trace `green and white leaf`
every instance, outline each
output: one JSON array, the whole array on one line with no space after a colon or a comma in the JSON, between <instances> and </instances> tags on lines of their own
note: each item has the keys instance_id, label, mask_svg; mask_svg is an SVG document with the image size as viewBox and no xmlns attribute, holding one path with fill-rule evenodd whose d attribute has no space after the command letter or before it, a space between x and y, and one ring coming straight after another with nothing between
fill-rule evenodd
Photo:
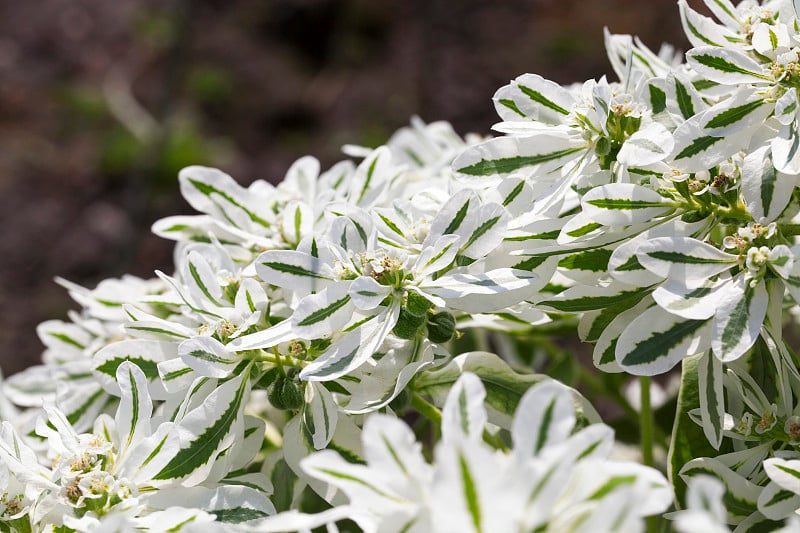
<instances>
[{"instance_id":1,"label":"green and white leaf","mask_svg":"<svg viewBox=\"0 0 800 533\"><path fill-rule=\"evenodd\" d=\"M738 474L715 458L706 457L691 460L680 470L680 476L686 481L695 476L710 475L720 480L725 485L725 493L723 497L723 502L728 512L728 520L732 523L738 523L757 511L757 502L763 489Z\"/></svg>"},{"instance_id":2,"label":"green and white leaf","mask_svg":"<svg viewBox=\"0 0 800 533\"><path fill-rule=\"evenodd\" d=\"M528 458L538 456L547 447L565 441L570 435L576 424L574 400L570 389L564 385L554 380L549 380L534 385L528 390L521 400L512 424L511 432L514 445L514 453Z\"/></svg>"},{"instance_id":3,"label":"green and white leaf","mask_svg":"<svg viewBox=\"0 0 800 533\"><path fill-rule=\"evenodd\" d=\"M507 268L501 268L489 271L482 274L450 273L435 280L427 280L420 285L421 289L445 300L448 307L461 310L468 313L484 313L498 311L532 297L539 288L536 283L538 275L529 271Z\"/></svg>"},{"instance_id":4,"label":"green and white leaf","mask_svg":"<svg viewBox=\"0 0 800 533\"><path fill-rule=\"evenodd\" d=\"M582 197L581 204L585 215L598 223L609 226L629 225L648 221L672 211L675 207L674 203L651 189L630 183L614 183L593 188Z\"/></svg>"},{"instance_id":5,"label":"green and white leaf","mask_svg":"<svg viewBox=\"0 0 800 533\"><path fill-rule=\"evenodd\" d=\"M593 351L593 362L596 367L604 372L615 373L623 372L623 368L616 363L616 348L619 338L631 322L652 306L652 300L648 298L638 302L634 299L628 302L637 304L630 307L626 307L610 319L601 315L596 322L609 321L597 339Z\"/></svg>"},{"instance_id":6,"label":"green and white leaf","mask_svg":"<svg viewBox=\"0 0 800 533\"><path fill-rule=\"evenodd\" d=\"M230 376L241 361L240 357L228 349L220 341L208 336L197 336L182 342L178 348L178 353L183 363L195 371L198 375L213 378L226 378Z\"/></svg>"},{"instance_id":7,"label":"green and white leaf","mask_svg":"<svg viewBox=\"0 0 800 533\"><path fill-rule=\"evenodd\" d=\"M726 271L737 265L738 259L736 255L725 253L710 245L696 239L685 237L657 237L643 243L637 248L636 256L640 264L655 274L668 279L682 280L688 283L707 279Z\"/></svg>"},{"instance_id":8,"label":"green and white leaf","mask_svg":"<svg viewBox=\"0 0 800 533\"><path fill-rule=\"evenodd\" d=\"M739 274L719 292L719 301L713 322L713 333L712 348L716 357L725 362L729 362L739 358L752 347L759 335L766 313L769 300L765 283L758 283L753 287L744 274Z\"/></svg>"},{"instance_id":9,"label":"green and white leaf","mask_svg":"<svg viewBox=\"0 0 800 533\"><path fill-rule=\"evenodd\" d=\"M310 340L324 337L341 330L350 322L355 311L355 306L349 293L352 281L337 281L319 292L304 297L298 304L291 318L292 328L297 337Z\"/></svg>"},{"instance_id":10,"label":"green and white leaf","mask_svg":"<svg viewBox=\"0 0 800 533\"><path fill-rule=\"evenodd\" d=\"M562 167L568 162L579 157L587 147L585 141L567 134L553 131L524 137L509 136L493 139L467 149L455 158L453 165L454 170L465 177L471 177L486 185L497 185L501 178L522 170L529 176L538 176L546 174Z\"/></svg>"},{"instance_id":11,"label":"green and white leaf","mask_svg":"<svg viewBox=\"0 0 800 533\"><path fill-rule=\"evenodd\" d=\"M254 227L267 228L271 227L273 223L273 216L269 208L270 204L266 198L257 198L254 191L243 189L228 175L216 169L199 166L189 166L180 171L179 176L181 191L185 199L197 210L207 214L236 228L249 229Z\"/></svg>"},{"instance_id":12,"label":"green and white leaf","mask_svg":"<svg viewBox=\"0 0 800 533\"><path fill-rule=\"evenodd\" d=\"M116 396L120 396L120 390L117 380L117 370L124 362L129 361L137 365L147 379L147 388L151 397L156 400L165 400L168 395L160 378L158 364L178 357L177 343L152 340L130 339L112 343L98 351L93 358L93 364L94 376L106 391Z\"/></svg>"},{"instance_id":13,"label":"green and white leaf","mask_svg":"<svg viewBox=\"0 0 800 533\"><path fill-rule=\"evenodd\" d=\"M556 125L565 123L568 116L575 104L573 96L564 88L560 85L535 74L524 74L519 76L508 86L510 90L503 94L496 94L494 98L496 106L503 105L502 99L510 97L522 116L528 120ZM508 120L519 120L523 118L519 116Z\"/></svg>"},{"instance_id":14,"label":"green and white leaf","mask_svg":"<svg viewBox=\"0 0 800 533\"><path fill-rule=\"evenodd\" d=\"M674 145L674 140L671 133L662 125L656 122L652 122L645 125L625 140L617 156L618 162L629 167L645 167L663 160L672 152Z\"/></svg>"},{"instance_id":15,"label":"green and white leaf","mask_svg":"<svg viewBox=\"0 0 800 533\"><path fill-rule=\"evenodd\" d=\"M150 436L151 432L151 425L150 420L152 415L153 405L147 389L147 382L146 377L139 367L133 363L126 361L119 366L116 373L119 386L121 392L120 403L116 413L115 419L118 436L118 454L122 457L131 446Z\"/></svg>"},{"instance_id":16,"label":"green and white leaf","mask_svg":"<svg viewBox=\"0 0 800 533\"><path fill-rule=\"evenodd\" d=\"M221 453L235 442L242 440L243 436L242 410L249 390L249 381L246 377L250 371L247 371L217 387L201 405L186 413L176 424L174 428L179 438L180 449L160 471L154 476L154 480L180 480L184 486L194 486L203 482L213 467L214 462Z\"/></svg>"},{"instance_id":17,"label":"green and white leaf","mask_svg":"<svg viewBox=\"0 0 800 533\"><path fill-rule=\"evenodd\" d=\"M783 126L779 130L778 135L774 137L771 144L772 148L773 163L777 171L794 176L800 175L800 133L798 133L798 122L795 120Z\"/></svg>"},{"instance_id":18,"label":"green and white leaf","mask_svg":"<svg viewBox=\"0 0 800 533\"><path fill-rule=\"evenodd\" d=\"M398 300L393 300L389 307L355 328L345 333L342 337L338 339L316 359L303 368L300 374L300 379L314 381L329 381L340 377L361 366L375 354L396 324L399 316L400 304Z\"/></svg>"},{"instance_id":19,"label":"green and white leaf","mask_svg":"<svg viewBox=\"0 0 800 533\"><path fill-rule=\"evenodd\" d=\"M697 365L698 372L699 400L702 425L705 435L711 445L718 451L722 442L724 419L725 415L722 362L708 351L703 354Z\"/></svg>"},{"instance_id":20,"label":"green and white leaf","mask_svg":"<svg viewBox=\"0 0 800 533\"><path fill-rule=\"evenodd\" d=\"M322 260L308 253L291 250L280 251L275 249L262 254L256 259L255 267L259 277L268 284L306 294L321 290L333 281L332 273L327 271L325 264Z\"/></svg>"},{"instance_id":21,"label":"green and white leaf","mask_svg":"<svg viewBox=\"0 0 800 533\"><path fill-rule=\"evenodd\" d=\"M657 304L663 309L673 314L692 320L703 320L711 318L716 312L721 292L730 281L730 277L714 280L703 280L689 286L678 280L669 280L655 289L653 297Z\"/></svg>"},{"instance_id":22,"label":"green and white leaf","mask_svg":"<svg viewBox=\"0 0 800 533\"><path fill-rule=\"evenodd\" d=\"M338 407L330 391L324 387L321 383L312 381L306 384L304 390L304 404L301 415L303 429L308 432L314 448L318 450L325 448L332 439L336 429L338 418Z\"/></svg>"},{"instance_id":23,"label":"green and white leaf","mask_svg":"<svg viewBox=\"0 0 800 533\"><path fill-rule=\"evenodd\" d=\"M706 110L708 106L699 93L690 82L686 81L674 73L669 73L666 78L666 96L667 94L666 106L670 113L685 120L689 119L693 116Z\"/></svg>"},{"instance_id":24,"label":"green and white leaf","mask_svg":"<svg viewBox=\"0 0 800 533\"><path fill-rule=\"evenodd\" d=\"M651 376L660 374L669 370L676 364L686 357L708 349L711 343L711 321L695 320L688 320L672 314L658 307L651 307L630 323L618 340L615 351L615 357L618 365L630 374Z\"/></svg>"},{"instance_id":25,"label":"green and white leaf","mask_svg":"<svg viewBox=\"0 0 800 533\"><path fill-rule=\"evenodd\" d=\"M713 46L698 46L686 53L688 65L695 71L706 79L727 85L754 84L762 84L770 82L771 78L760 64L748 57L743 53L733 48Z\"/></svg>"},{"instance_id":26,"label":"green and white leaf","mask_svg":"<svg viewBox=\"0 0 800 533\"><path fill-rule=\"evenodd\" d=\"M748 154L745 158L741 176L741 192L748 210L756 221L763 223L768 223L777 219L789 203L792 196L792 192L798 183L797 176L792 176L776 170L772 158L769 146L764 146Z\"/></svg>"},{"instance_id":27,"label":"green and white leaf","mask_svg":"<svg viewBox=\"0 0 800 533\"><path fill-rule=\"evenodd\" d=\"M772 520L781 520L793 515L800 506L800 495L784 488L777 483L773 482L767 484L764 488L759 497L758 504L758 510L766 517ZM785 475L789 472L781 472L781 475ZM770 458L768 461L774 460ZM773 464L773 467L777 466Z\"/></svg>"},{"instance_id":28,"label":"green and white leaf","mask_svg":"<svg viewBox=\"0 0 800 533\"><path fill-rule=\"evenodd\" d=\"M465 372L454 383L448 395L442 410L442 441L447 445L452 445L464 440L480 442L487 422L487 415L483 405L486 393L480 378L471 372Z\"/></svg>"},{"instance_id":29,"label":"green and white leaf","mask_svg":"<svg viewBox=\"0 0 800 533\"><path fill-rule=\"evenodd\" d=\"M516 372L495 354L486 352L469 352L456 357L445 366L425 372L416 379L415 384L418 393L431 397L436 406L444 405L449 391L460 376L465 372L471 372L479 377L486 391L485 405L489 422L505 429L511 429L512 420L523 395L532 385L551 378L538 374L523 374ZM572 391L574 405L578 417L592 423L600 420L594 408L577 391Z\"/></svg>"}]
</instances>

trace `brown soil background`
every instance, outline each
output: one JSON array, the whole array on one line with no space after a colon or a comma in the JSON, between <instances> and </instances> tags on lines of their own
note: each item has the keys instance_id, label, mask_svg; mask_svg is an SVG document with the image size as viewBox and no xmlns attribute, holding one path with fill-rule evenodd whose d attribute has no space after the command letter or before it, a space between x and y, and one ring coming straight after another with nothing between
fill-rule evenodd
<instances>
[{"instance_id":1,"label":"brown soil background","mask_svg":"<svg viewBox=\"0 0 800 533\"><path fill-rule=\"evenodd\" d=\"M496 118L490 99L496 89L521 73L532 72L565 84L612 73L603 48L603 26L616 33L636 33L655 51L665 41L687 50L674 0L170 0L39 0L35 2L0 0L0 305L0 367L7 376L38 361L42 347L34 333L37 322L62 317L75 305L52 279L58 275L87 286L127 273L149 278L155 268L170 270L172 245L149 234L150 223L163 216L191 212L178 193L176 174L181 167L198 162L222 168L245 184L259 177L278 182L294 159L312 153L327 166L338 160L342 143L378 145L416 113L427 121L450 120L459 132L488 133ZM115 106L126 108L126 95L131 95L146 113L121 120ZM700 10L702 1L689 1Z\"/></svg>"}]
</instances>

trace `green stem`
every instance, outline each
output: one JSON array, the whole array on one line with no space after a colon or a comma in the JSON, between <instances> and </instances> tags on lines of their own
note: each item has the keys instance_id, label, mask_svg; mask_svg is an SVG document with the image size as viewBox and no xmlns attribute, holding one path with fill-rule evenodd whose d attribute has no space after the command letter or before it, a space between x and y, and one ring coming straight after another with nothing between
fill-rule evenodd
<instances>
[{"instance_id":1,"label":"green stem","mask_svg":"<svg viewBox=\"0 0 800 533\"><path fill-rule=\"evenodd\" d=\"M412 393L411 405L416 411L439 427L441 426L442 418L442 414L440 410L417 393Z\"/></svg>"},{"instance_id":2,"label":"green stem","mask_svg":"<svg viewBox=\"0 0 800 533\"><path fill-rule=\"evenodd\" d=\"M255 361L264 362L268 362L276 365L283 369L284 366L288 366L298 368L304 368L309 362L289 356L276 354L275 355L264 354L251 358Z\"/></svg>"},{"instance_id":3,"label":"green stem","mask_svg":"<svg viewBox=\"0 0 800 533\"><path fill-rule=\"evenodd\" d=\"M411 406L424 417L433 423L440 429L442 420L442 414L440 410L417 393L412 393ZM506 446L499 435L493 435L484 429L482 437L485 442L496 449L507 450Z\"/></svg>"},{"instance_id":4,"label":"green stem","mask_svg":"<svg viewBox=\"0 0 800 533\"><path fill-rule=\"evenodd\" d=\"M653 415L650 396L650 377L643 375L640 379L640 386L641 390L640 423L641 445L643 463L647 466L654 467L654 462L653 450L654 430Z\"/></svg>"},{"instance_id":5,"label":"green stem","mask_svg":"<svg viewBox=\"0 0 800 533\"><path fill-rule=\"evenodd\" d=\"M654 432L654 426L653 413L650 395L650 384L651 380L649 376L642 376L640 379L640 419L641 447L643 462L646 466L654 467L655 463L653 450ZM657 533L659 520L658 516L651 516L645 518L646 529L647 533Z\"/></svg>"}]
</instances>

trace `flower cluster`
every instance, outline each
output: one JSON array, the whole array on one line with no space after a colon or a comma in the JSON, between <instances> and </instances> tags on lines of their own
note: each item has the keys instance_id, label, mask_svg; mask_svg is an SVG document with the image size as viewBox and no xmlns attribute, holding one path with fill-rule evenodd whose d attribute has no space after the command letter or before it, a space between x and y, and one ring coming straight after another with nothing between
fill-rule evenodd
<instances>
[{"instance_id":1,"label":"flower cluster","mask_svg":"<svg viewBox=\"0 0 800 533\"><path fill-rule=\"evenodd\" d=\"M677 531L798 531L800 510L800 361L783 330L800 300L800 1L704 0L712 18L678 0L680 17L693 48L683 56L666 47L654 54L639 39L605 34L611 64L619 81L604 78L565 88L534 74L520 75L493 96L500 120L495 138L459 137L447 123L424 124L417 118L376 149L347 146L349 158L325 170L310 156L297 160L277 186L260 179L245 188L219 169L187 167L178 176L183 197L199 214L156 221L153 231L175 242L175 268L145 280L127 276L88 289L59 280L82 309L67 320L43 322L37 333L46 347L42 363L4 381L0 390L0 531L654 531L653 515L666 514ZM560 379L588 371L579 362L541 366L542 352L560 355L542 335L549 331L571 331L593 346L594 365L581 390L632 415L638 410L645 467L628 459L589 401L575 390L531 370L557 368ZM680 363L680 389L671 426L653 428L650 376L671 372ZM619 376L640 376L641 403L635 407L619 392ZM663 445L671 486L655 468L652 449Z\"/></svg>"}]
</instances>

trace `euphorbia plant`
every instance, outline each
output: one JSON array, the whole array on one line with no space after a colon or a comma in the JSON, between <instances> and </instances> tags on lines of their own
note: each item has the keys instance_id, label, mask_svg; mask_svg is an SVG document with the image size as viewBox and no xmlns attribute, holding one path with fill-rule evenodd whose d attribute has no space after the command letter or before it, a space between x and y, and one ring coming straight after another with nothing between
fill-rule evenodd
<instances>
[{"instance_id":1,"label":"euphorbia plant","mask_svg":"<svg viewBox=\"0 0 800 533\"><path fill-rule=\"evenodd\" d=\"M222 531L479 531L800 531L800 361L789 343L800 286L798 225L800 21L792 1L704 0L714 18L699 14L681 0L678 9L692 47L684 58L666 48L657 55L631 36L605 35L609 56L619 81L595 80L566 88L532 73L520 76L495 93L499 138L461 138L446 124L414 121L378 149L347 147L352 158L323 171L314 157L300 158L277 187L258 180L245 189L220 170L190 166L178 176L183 196L200 214L158 220L152 231L176 242L174 268L147 281L127 276L88 289L60 280L83 310L40 325L44 363L12 377L2 387L0 442L0 531L171 531L216 528ZM548 337L573 335L594 346L591 371ZM681 378L676 398L662 388L665 374ZM603 422L592 404L623 414Z\"/></svg>"}]
</instances>

